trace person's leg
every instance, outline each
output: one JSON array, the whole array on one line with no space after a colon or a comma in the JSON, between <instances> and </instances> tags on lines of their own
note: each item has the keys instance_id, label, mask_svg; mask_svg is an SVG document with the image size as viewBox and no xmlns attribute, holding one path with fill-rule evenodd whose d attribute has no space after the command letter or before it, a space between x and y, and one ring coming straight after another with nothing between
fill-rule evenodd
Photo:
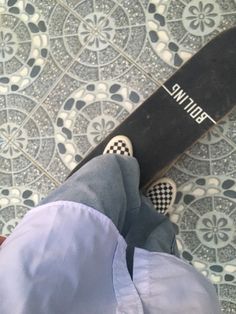
<instances>
[{"instance_id":1,"label":"person's leg","mask_svg":"<svg viewBox=\"0 0 236 314\"><path fill-rule=\"evenodd\" d=\"M84 204L97 210L109 217L116 226L121 234L124 236L128 233L130 223L134 214L136 214L139 210L141 202L139 191L139 166L137 160L132 157L123 156L115 154L106 154L93 159L86 164L74 174L58 188L54 191L41 202L39 205L60 200L65 200Z\"/></svg>"},{"instance_id":2,"label":"person's leg","mask_svg":"<svg viewBox=\"0 0 236 314\"><path fill-rule=\"evenodd\" d=\"M139 193L139 166L136 159L132 157L124 156L118 154L119 152L128 155L132 155L132 144L123 137L118 137L112 139L104 151L107 154L95 158L90 161L75 173L63 184L42 201L40 205L60 200L64 200L82 203L99 211L109 217L117 227L119 231L126 239L128 245L146 248L151 251L160 251L173 254L172 248L175 237L174 231L171 223L167 217L159 214L150 201ZM153 195L157 196L162 194L157 192L159 188L152 193L152 201Z\"/></svg>"},{"instance_id":3,"label":"person's leg","mask_svg":"<svg viewBox=\"0 0 236 314\"><path fill-rule=\"evenodd\" d=\"M141 195L141 204L140 209L138 213L133 220L126 238L128 245L137 247L145 249L149 251L156 252L162 252L172 254L178 256L178 250L176 244L176 237L174 229L172 224L168 217L158 213L151 202L148 198Z\"/></svg>"}]
</instances>

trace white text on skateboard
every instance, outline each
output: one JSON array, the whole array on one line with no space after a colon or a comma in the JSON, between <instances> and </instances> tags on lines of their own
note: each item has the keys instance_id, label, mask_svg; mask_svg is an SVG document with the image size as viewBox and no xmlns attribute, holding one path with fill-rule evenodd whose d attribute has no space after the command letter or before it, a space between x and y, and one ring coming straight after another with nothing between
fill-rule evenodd
<instances>
[{"instance_id":1,"label":"white text on skateboard","mask_svg":"<svg viewBox=\"0 0 236 314\"><path fill-rule=\"evenodd\" d=\"M204 120L208 118L209 119L216 125L216 121L212 118L199 106L197 104L180 86L180 85L176 83L172 86L172 90L170 90L163 84L162 86L168 93L170 95L175 99L178 104L183 106L183 108L189 115L192 118L199 124L201 124Z\"/></svg>"}]
</instances>

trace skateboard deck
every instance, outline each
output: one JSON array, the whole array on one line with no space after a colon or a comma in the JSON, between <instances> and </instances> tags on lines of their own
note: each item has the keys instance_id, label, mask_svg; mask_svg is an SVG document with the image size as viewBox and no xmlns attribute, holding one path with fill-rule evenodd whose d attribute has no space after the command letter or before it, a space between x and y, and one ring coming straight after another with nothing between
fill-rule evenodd
<instances>
[{"instance_id":1,"label":"skateboard deck","mask_svg":"<svg viewBox=\"0 0 236 314\"><path fill-rule=\"evenodd\" d=\"M134 149L134 155L139 161L141 173L141 187L145 185L153 179L156 174L175 160L188 148L232 109L236 104L236 27L222 33L204 47L187 62L169 79L150 97L140 106L104 140L79 163L70 175L76 171L91 159L101 154L109 140L116 135L126 135L132 141Z\"/></svg>"}]
</instances>

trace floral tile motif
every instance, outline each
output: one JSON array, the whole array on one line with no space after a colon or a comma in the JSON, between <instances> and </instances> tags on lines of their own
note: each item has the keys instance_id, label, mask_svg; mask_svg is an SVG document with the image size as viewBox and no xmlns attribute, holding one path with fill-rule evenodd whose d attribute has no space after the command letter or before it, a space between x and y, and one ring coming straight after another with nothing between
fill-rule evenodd
<instances>
[{"instance_id":1,"label":"floral tile motif","mask_svg":"<svg viewBox=\"0 0 236 314\"><path fill-rule=\"evenodd\" d=\"M38 203L42 197L39 193L31 189L27 189L23 187L18 187L12 186L10 187L5 187L0 189L0 234L7 236L9 235L18 223L20 221L30 208L34 207Z\"/></svg>"},{"instance_id":2,"label":"floral tile motif","mask_svg":"<svg viewBox=\"0 0 236 314\"><path fill-rule=\"evenodd\" d=\"M211 0L203 1L199 0L185 1L169 1L162 0L158 1L150 1L148 8L147 21L148 40L156 54L165 62L173 67L178 68L210 40L222 31L223 26L224 24L224 29L229 28L235 25L236 12L236 5L231 2L233 1L217 1ZM230 22L230 18L233 18L233 22Z\"/></svg>"},{"instance_id":3,"label":"floral tile motif","mask_svg":"<svg viewBox=\"0 0 236 314\"><path fill-rule=\"evenodd\" d=\"M84 83L74 79L67 75L58 85L52 93L43 104L43 107L49 115L54 125L56 152L63 165L67 170L68 174L85 155L100 142L136 108L142 103L147 96L154 92L158 86L149 81L137 68L133 67L130 71L115 81L105 80L96 82ZM52 169L50 165L48 170L52 176L56 177L57 168ZM134 77L137 73L139 76L139 81ZM134 82L128 84L132 79Z\"/></svg>"},{"instance_id":4,"label":"floral tile motif","mask_svg":"<svg viewBox=\"0 0 236 314\"><path fill-rule=\"evenodd\" d=\"M232 125L233 121L230 121L231 114L218 124L182 155L180 159L176 162L175 166L181 171L192 176L220 175L228 175L235 176L236 172L236 150L235 144L231 138L226 134L233 134Z\"/></svg>"},{"instance_id":5,"label":"floral tile motif","mask_svg":"<svg viewBox=\"0 0 236 314\"><path fill-rule=\"evenodd\" d=\"M65 164L72 170L81 159L94 147L99 143L120 123L127 117L134 108L142 102L143 98L136 91L116 83L103 81L98 84L88 84L77 90L66 99L64 104L57 116L56 123L57 123L56 138L58 150L61 157ZM69 156L74 158L69 162Z\"/></svg>"},{"instance_id":6,"label":"floral tile motif","mask_svg":"<svg viewBox=\"0 0 236 314\"><path fill-rule=\"evenodd\" d=\"M203 176L189 181L179 187L175 205L175 210L171 216L171 220L175 225L177 232L177 241L181 256L199 270L202 274L206 276L216 285L219 296L222 301L223 308L226 307L228 302L232 303L232 308L235 309L235 294L234 296L236 277L235 279L236 269L235 255L236 253L236 244L235 240L236 232L236 181L230 177L224 176Z\"/></svg>"},{"instance_id":7,"label":"floral tile motif","mask_svg":"<svg viewBox=\"0 0 236 314\"><path fill-rule=\"evenodd\" d=\"M96 48L108 45L108 41L114 48L118 48L121 53L132 62L134 62L147 72L151 77L159 82L164 81L179 67L208 42L223 30L234 26L236 22L236 10L235 5L231 0L221 1L210 0L206 2L200 0L184 1L157 0L148 2L139 0L129 1L119 0L112 5L112 9L102 5L97 10L97 6L91 1L73 1L67 0L71 8L78 8L76 11L78 15L83 17L84 21L81 26L81 34L82 38L87 38L91 36L89 42L90 47ZM94 61L97 62L97 60L94 55Z\"/></svg>"},{"instance_id":8,"label":"floral tile motif","mask_svg":"<svg viewBox=\"0 0 236 314\"><path fill-rule=\"evenodd\" d=\"M235 242L235 237L236 227L235 223L236 197L236 177L235 173L236 165L236 155L234 138L235 110L226 117L217 125L182 155L180 159L167 171L166 175L172 177L176 182L178 186L178 192L175 206L175 210L171 216L171 220L173 221L178 232L178 244L182 257L189 262L211 280L215 284L221 303L223 313L233 312L236 308L234 291L236 282L235 275L236 271L235 256L236 251Z\"/></svg>"},{"instance_id":9,"label":"floral tile motif","mask_svg":"<svg viewBox=\"0 0 236 314\"><path fill-rule=\"evenodd\" d=\"M3 1L4 5L1 5L1 19L0 42L1 46L0 53L1 74L0 83L0 94L6 94L13 91L19 91L33 83L40 74L46 63L49 49L49 40L47 32L47 26L44 18L33 4L25 0L24 6L20 5L20 1Z\"/></svg>"}]
</instances>

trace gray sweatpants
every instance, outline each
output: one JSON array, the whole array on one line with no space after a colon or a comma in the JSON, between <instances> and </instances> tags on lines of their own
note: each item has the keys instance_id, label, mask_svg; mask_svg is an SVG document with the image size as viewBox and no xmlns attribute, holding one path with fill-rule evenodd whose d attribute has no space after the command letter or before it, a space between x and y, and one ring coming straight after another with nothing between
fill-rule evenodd
<instances>
[{"instance_id":1,"label":"gray sweatpants","mask_svg":"<svg viewBox=\"0 0 236 314\"><path fill-rule=\"evenodd\" d=\"M150 251L170 253L178 256L174 230L171 222L167 217L157 213L150 201L139 192L139 180L140 172L138 163L135 158L112 154L106 154L93 159L86 164L41 202L40 205L59 200L64 200L82 203L99 211L110 218L126 241L129 246L142 248Z\"/></svg>"}]
</instances>

